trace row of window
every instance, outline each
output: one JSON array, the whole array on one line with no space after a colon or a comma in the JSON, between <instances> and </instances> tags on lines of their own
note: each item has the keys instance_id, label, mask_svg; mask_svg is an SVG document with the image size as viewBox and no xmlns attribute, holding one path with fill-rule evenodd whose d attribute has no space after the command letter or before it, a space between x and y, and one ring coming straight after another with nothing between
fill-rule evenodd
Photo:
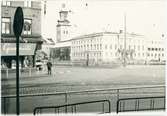
<instances>
[{"instance_id":1,"label":"row of window","mask_svg":"<svg viewBox=\"0 0 167 116\"><path fill-rule=\"evenodd\" d=\"M144 44L144 40L137 39L133 38L130 39L126 38L126 42L131 43ZM122 38L117 41L120 43L124 43L124 38Z\"/></svg>"},{"instance_id":2,"label":"row of window","mask_svg":"<svg viewBox=\"0 0 167 116\"><path fill-rule=\"evenodd\" d=\"M72 44L78 44L91 43L99 42L103 39L99 38L95 38L93 39L85 40L83 40L79 41L81 40L75 41L73 41Z\"/></svg>"},{"instance_id":3,"label":"row of window","mask_svg":"<svg viewBox=\"0 0 167 116\"><path fill-rule=\"evenodd\" d=\"M69 32L64 30L64 34L69 34L67 33Z\"/></svg>"},{"instance_id":4,"label":"row of window","mask_svg":"<svg viewBox=\"0 0 167 116\"><path fill-rule=\"evenodd\" d=\"M78 50L76 49L81 50L101 50L102 48L102 44L96 44L92 45L91 43L91 45L87 44L88 45L79 46L75 46L71 48L74 50Z\"/></svg>"},{"instance_id":5,"label":"row of window","mask_svg":"<svg viewBox=\"0 0 167 116\"><path fill-rule=\"evenodd\" d=\"M101 57L101 53L89 53L89 55L86 53L73 53L73 56L76 57L86 57L84 58L93 57Z\"/></svg>"},{"instance_id":6,"label":"row of window","mask_svg":"<svg viewBox=\"0 0 167 116\"><path fill-rule=\"evenodd\" d=\"M100 49L101 51L102 47L102 44L88 44L86 45L77 46L71 47L75 50L99 50ZM132 49L136 50L136 46L134 45L135 46L131 46L129 45L127 49L130 49L128 50ZM137 47L140 52L141 49L144 50L144 46L137 46ZM111 51L113 49L113 45L110 45L109 49L110 47ZM123 46L121 45L120 44L119 49L123 49ZM107 50L108 49L108 45L105 45L105 49ZM115 50L117 50L118 49L116 44L115 46Z\"/></svg>"},{"instance_id":7,"label":"row of window","mask_svg":"<svg viewBox=\"0 0 167 116\"><path fill-rule=\"evenodd\" d=\"M134 49L135 51L136 47L134 44L134 46L130 46L129 44L128 49L131 50L129 49ZM119 49L123 49L123 45L121 45L120 44ZM108 45L105 45L105 49L108 49ZM137 46L138 48L138 50L140 50L141 46ZM111 44L109 48L112 49L113 48ZM115 50L117 50L117 45L115 45ZM144 46L142 46L142 50L144 50Z\"/></svg>"},{"instance_id":8,"label":"row of window","mask_svg":"<svg viewBox=\"0 0 167 116\"><path fill-rule=\"evenodd\" d=\"M148 48L148 51L164 51L164 48Z\"/></svg>"},{"instance_id":9,"label":"row of window","mask_svg":"<svg viewBox=\"0 0 167 116\"><path fill-rule=\"evenodd\" d=\"M154 53L156 54L150 53L152 54L148 53L147 56L150 57L155 57L159 56L160 58L160 56L164 57L164 54L163 53L161 54Z\"/></svg>"},{"instance_id":10,"label":"row of window","mask_svg":"<svg viewBox=\"0 0 167 116\"><path fill-rule=\"evenodd\" d=\"M162 44L162 42L161 41L157 42L159 41L152 41L149 43L154 44Z\"/></svg>"},{"instance_id":11,"label":"row of window","mask_svg":"<svg viewBox=\"0 0 167 116\"><path fill-rule=\"evenodd\" d=\"M110 56L109 55L114 57L114 54L117 58L117 56L120 56L120 54L116 52L115 54L113 53L111 51L110 55L107 51L105 54L106 56ZM146 55L143 53L137 53L139 54L135 53L132 55L135 57L142 57L140 56L144 57Z\"/></svg>"},{"instance_id":12,"label":"row of window","mask_svg":"<svg viewBox=\"0 0 167 116\"><path fill-rule=\"evenodd\" d=\"M88 54L86 53L73 53L73 56L76 57L82 57L87 58L88 56ZM157 58L158 57L162 57L160 56L164 57L164 54L149 54L148 52L147 56L149 57L153 57ZM92 53L90 54L89 52L89 57L101 57L101 53ZM136 57L143 57L146 55L144 53L140 54L142 53L134 53L133 56ZM109 56L117 57L118 55L118 53L115 53L115 54L111 52L110 54L106 52L105 54L106 56L111 55Z\"/></svg>"},{"instance_id":13,"label":"row of window","mask_svg":"<svg viewBox=\"0 0 167 116\"><path fill-rule=\"evenodd\" d=\"M11 34L11 18L2 18L2 28L1 33L4 34ZM32 33L32 20L30 19L24 19L23 33L23 34L27 35L31 35Z\"/></svg>"},{"instance_id":14,"label":"row of window","mask_svg":"<svg viewBox=\"0 0 167 116\"><path fill-rule=\"evenodd\" d=\"M31 0L24 0L24 7L32 7L32 3ZM11 1L9 1L3 0L2 2L2 6L11 6Z\"/></svg>"}]
</instances>

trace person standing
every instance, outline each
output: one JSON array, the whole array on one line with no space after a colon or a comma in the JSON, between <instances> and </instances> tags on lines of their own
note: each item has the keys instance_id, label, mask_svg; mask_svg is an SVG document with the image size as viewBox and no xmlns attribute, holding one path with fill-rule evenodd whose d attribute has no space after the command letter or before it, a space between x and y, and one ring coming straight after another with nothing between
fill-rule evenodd
<instances>
[{"instance_id":1,"label":"person standing","mask_svg":"<svg viewBox=\"0 0 167 116\"><path fill-rule=\"evenodd\" d=\"M48 71L48 75L51 75L52 71L52 65L51 61L48 61L47 64Z\"/></svg>"}]
</instances>

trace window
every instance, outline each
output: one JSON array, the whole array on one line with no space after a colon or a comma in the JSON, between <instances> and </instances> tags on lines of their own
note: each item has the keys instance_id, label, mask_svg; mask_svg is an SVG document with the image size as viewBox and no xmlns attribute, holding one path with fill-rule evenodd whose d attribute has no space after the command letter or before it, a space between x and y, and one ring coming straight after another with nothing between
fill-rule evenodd
<instances>
[{"instance_id":1,"label":"window","mask_svg":"<svg viewBox=\"0 0 167 116\"><path fill-rule=\"evenodd\" d=\"M120 49L122 49L122 45L120 45Z\"/></svg>"},{"instance_id":2,"label":"window","mask_svg":"<svg viewBox=\"0 0 167 116\"><path fill-rule=\"evenodd\" d=\"M100 51L102 48L102 44L100 44Z\"/></svg>"},{"instance_id":3,"label":"window","mask_svg":"<svg viewBox=\"0 0 167 116\"><path fill-rule=\"evenodd\" d=\"M97 44L97 50L99 50L99 44Z\"/></svg>"},{"instance_id":4,"label":"window","mask_svg":"<svg viewBox=\"0 0 167 116\"><path fill-rule=\"evenodd\" d=\"M107 49L107 45L105 45L105 49Z\"/></svg>"},{"instance_id":5,"label":"window","mask_svg":"<svg viewBox=\"0 0 167 116\"><path fill-rule=\"evenodd\" d=\"M150 56L149 52L147 55L148 56Z\"/></svg>"},{"instance_id":6,"label":"window","mask_svg":"<svg viewBox=\"0 0 167 116\"><path fill-rule=\"evenodd\" d=\"M11 2L9 1L2 1L2 5L5 6L11 6Z\"/></svg>"},{"instance_id":7,"label":"window","mask_svg":"<svg viewBox=\"0 0 167 116\"><path fill-rule=\"evenodd\" d=\"M138 50L140 50L140 46L138 46Z\"/></svg>"},{"instance_id":8,"label":"window","mask_svg":"<svg viewBox=\"0 0 167 116\"><path fill-rule=\"evenodd\" d=\"M65 34L66 33L64 29L63 33Z\"/></svg>"},{"instance_id":9,"label":"window","mask_svg":"<svg viewBox=\"0 0 167 116\"><path fill-rule=\"evenodd\" d=\"M117 49L117 45L115 45L115 51Z\"/></svg>"},{"instance_id":10,"label":"window","mask_svg":"<svg viewBox=\"0 0 167 116\"><path fill-rule=\"evenodd\" d=\"M10 30L11 32L10 28L11 22L10 18L2 18L2 34L10 34Z\"/></svg>"},{"instance_id":11,"label":"window","mask_svg":"<svg viewBox=\"0 0 167 116\"><path fill-rule=\"evenodd\" d=\"M112 57L112 52L110 54Z\"/></svg>"},{"instance_id":12,"label":"window","mask_svg":"<svg viewBox=\"0 0 167 116\"><path fill-rule=\"evenodd\" d=\"M112 45L110 45L110 49L112 49Z\"/></svg>"},{"instance_id":13,"label":"window","mask_svg":"<svg viewBox=\"0 0 167 116\"><path fill-rule=\"evenodd\" d=\"M31 0L25 0L24 3L24 7L31 7L32 3L31 5Z\"/></svg>"},{"instance_id":14,"label":"window","mask_svg":"<svg viewBox=\"0 0 167 116\"><path fill-rule=\"evenodd\" d=\"M30 19L24 19L24 34L29 35L33 34L32 33L32 20Z\"/></svg>"}]
</instances>

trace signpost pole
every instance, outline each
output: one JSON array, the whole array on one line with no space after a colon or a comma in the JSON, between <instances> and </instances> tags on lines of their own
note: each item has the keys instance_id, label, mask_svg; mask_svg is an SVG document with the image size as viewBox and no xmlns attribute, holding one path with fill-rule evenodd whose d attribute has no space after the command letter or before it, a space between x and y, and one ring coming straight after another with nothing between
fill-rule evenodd
<instances>
[{"instance_id":1,"label":"signpost pole","mask_svg":"<svg viewBox=\"0 0 167 116\"><path fill-rule=\"evenodd\" d=\"M19 36L17 36L16 39L16 112L18 116L20 113L20 105L19 92Z\"/></svg>"},{"instance_id":2,"label":"signpost pole","mask_svg":"<svg viewBox=\"0 0 167 116\"><path fill-rule=\"evenodd\" d=\"M14 18L13 28L16 39L16 114L19 115L20 113L20 106L19 91L19 41L20 43L19 39L21 38L19 38L22 32L24 22L23 11L21 7L17 7Z\"/></svg>"}]
</instances>

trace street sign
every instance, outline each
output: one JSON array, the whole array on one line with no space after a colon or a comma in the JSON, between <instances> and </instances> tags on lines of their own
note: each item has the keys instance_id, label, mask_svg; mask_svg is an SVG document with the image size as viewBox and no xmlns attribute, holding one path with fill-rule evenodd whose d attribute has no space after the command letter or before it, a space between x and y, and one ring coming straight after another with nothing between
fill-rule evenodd
<instances>
[{"instance_id":1,"label":"street sign","mask_svg":"<svg viewBox=\"0 0 167 116\"><path fill-rule=\"evenodd\" d=\"M20 113L20 102L19 98L20 100L19 95L19 38L22 32L24 21L23 12L21 7L17 7L16 11L15 12L13 26L14 33L16 37L16 114L19 115Z\"/></svg>"},{"instance_id":2,"label":"street sign","mask_svg":"<svg viewBox=\"0 0 167 116\"><path fill-rule=\"evenodd\" d=\"M22 32L24 21L23 12L21 7L17 7L14 17L14 22L13 27L14 33L16 37L20 36Z\"/></svg>"}]
</instances>

